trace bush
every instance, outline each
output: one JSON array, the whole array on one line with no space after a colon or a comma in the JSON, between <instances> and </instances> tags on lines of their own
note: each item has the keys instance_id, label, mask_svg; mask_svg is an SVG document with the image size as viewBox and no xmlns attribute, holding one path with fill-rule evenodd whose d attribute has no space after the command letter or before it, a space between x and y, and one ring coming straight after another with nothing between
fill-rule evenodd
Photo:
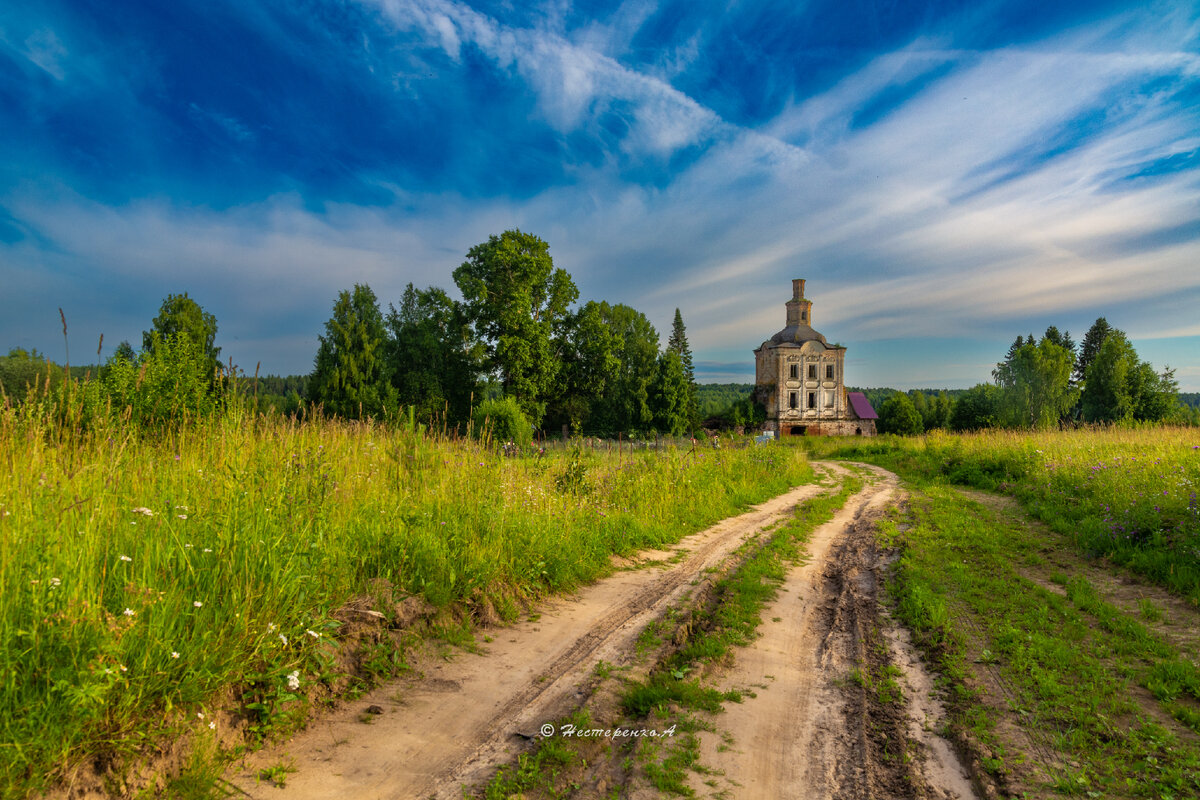
<instances>
[{"instance_id":1,"label":"bush","mask_svg":"<svg viewBox=\"0 0 1200 800\"><path fill-rule=\"evenodd\" d=\"M532 438L532 426L513 397L485 401L475 408L473 416L474 428L479 436L489 435L493 440L501 442L511 442L520 446L530 445Z\"/></svg>"},{"instance_id":2,"label":"bush","mask_svg":"<svg viewBox=\"0 0 1200 800\"><path fill-rule=\"evenodd\" d=\"M170 335L157 340L155 349L145 351L136 363L123 358L115 358L110 361L103 381L104 393L117 411L128 408L130 417L136 423L154 425L167 424L211 415L218 407L212 363L208 355L191 338Z\"/></svg>"}]
</instances>

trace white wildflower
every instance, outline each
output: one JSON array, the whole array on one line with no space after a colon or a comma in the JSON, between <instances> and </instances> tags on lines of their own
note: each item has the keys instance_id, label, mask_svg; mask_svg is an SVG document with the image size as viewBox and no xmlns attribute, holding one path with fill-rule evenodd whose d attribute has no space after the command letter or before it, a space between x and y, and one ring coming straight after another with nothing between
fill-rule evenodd
<instances>
[{"instance_id":1,"label":"white wildflower","mask_svg":"<svg viewBox=\"0 0 1200 800\"><path fill-rule=\"evenodd\" d=\"M310 629L306 629L306 634L310 636L315 639L320 639L321 634Z\"/></svg>"},{"instance_id":2,"label":"white wildflower","mask_svg":"<svg viewBox=\"0 0 1200 800\"><path fill-rule=\"evenodd\" d=\"M272 622L268 624L267 632L270 633L274 632L276 629L276 625Z\"/></svg>"},{"instance_id":3,"label":"white wildflower","mask_svg":"<svg viewBox=\"0 0 1200 800\"><path fill-rule=\"evenodd\" d=\"M123 610L123 615L130 617L136 616L134 615L137 613L128 607Z\"/></svg>"},{"instance_id":4,"label":"white wildflower","mask_svg":"<svg viewBox=\"0 0 1200 800\"><path fill-rule=\"evenodd\" d=\"M206 553L210 553L213 552L211 548L204 548L202 552Z\"/></svg>"},{"instance_id":5,"label":"white wildflower","mask_svg":"<svg viewBox=\"0 0 1200 800\"><path fill-rule=\"evenodd\" d=\"M210 721L210 722L208 726L210 729L215 730L216 726L216 725L215 721Z\"/></svg>"},{"instance_id":6,"label":"white wildflower","mask_svg":"<svg viewBox=\"0 0 1200 800\"><path fill-rule=\"evenodd\" d=\"M61 580L55 576L50 579L50 584L53 588L61 585Z\"/></svg>"},{"instance_id":7,"label":"white wildflower","mask_svg":"<svg viewBox=\"0 0 1200 800\"><path fill-rule=\"evenodd\" d=\"M171 654L171 658L173 659L177 659L180 657L180 653L176 651L172 651Z\"/></svg>"},{"instance_id":8,"label":"white wildflower","mask_svg":"<svg viewBox=\"0 0 1200 800\"><path fill-rule=\"evenodd\" d=\"M300 686L299 675L299 671L297 670L288 674L287 678L288 684L288 688L293 691L298 690Z\"/></svg>"},{"instance_id":9,"label":"white wildflower","mask_svg":"<svg viewBox=\"0 0 1200 800\"><path fill-rule=\"evenodd\" d=\"M284 646L288 645L288 639L285 634L280 633L278 636Z\"/></svg>"},{"instance_id":10,"label":"white wildflower","mask_svg":"<svg viewBox=\"0 0 1200 800\"><path fill-rule=\"evenodd\" d=\"M193 601L193 606L197 608L198 608L202 607L203 603L202 602L197 600L198 601Z\"/></svg>"},{"instance_id":11,"label":"white wildflower","mask_svg":"<svg viewBox=\"0 0 1200 800\"><path fill-rule=\"evenodd\" d=\"M178 514L177 517L182 520L187 520L188 516L185 514Z\"/></svg>"},{"instance_id":12,"label":"white wildflower","mask_svg":"<svg viewBox=\"0 0 1200 800\"><path fill-rule=\"evenodd\" d=\"M206 717L205 716L203 712L197 712L196 714L197 718L202 720Z\"/></svg>"},{"instance_id":13,"label":"white wildflower","mask_svg":"<svg viewBox=\"0 0 1200 800\"><path fill-rule=\"evenodd\" d=\"M132 558L125 555L120 555L119 558L120 561L128 562L132 562Z\"/></svg>"},{"instance_id":14,"label":"white wildflower","mask_svg":"<svg viewBox=\"0 0 1200 800\"><path fill-rule=\"evenodd\" d=\"M140 514L146 516L154 516L154 512L150 509L145 507L137 507L132 509L132 513Z\"/></svg>"}]
</instances>

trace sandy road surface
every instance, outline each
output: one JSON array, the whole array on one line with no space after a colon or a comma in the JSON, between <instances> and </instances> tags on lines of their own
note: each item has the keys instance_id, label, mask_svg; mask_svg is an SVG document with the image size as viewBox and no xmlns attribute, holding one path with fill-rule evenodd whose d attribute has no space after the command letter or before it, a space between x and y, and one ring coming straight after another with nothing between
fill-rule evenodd
<instances>
[{"instance_id":1,"label":"sandy road surface","mask_svg":"<svg viewBox=\"0 0 1200 800\"><path fill-rule=\"evenodd\" d=\"M426 672L423 680L386 686L301 733L282 746L257 752L226 777L251 797L275 800L348 799L363 800L461 796L462 785L482 778L525 742L521 736L577 706L579 689L600 659L616 664L627 662L640 630L688 592L691 582L728 557L745 539L784 517L797 503L826 489L812 485L798 488L681 541L688 554L677 563L663 567L620 572L580 591L575 597L547 602L537 620L493 631L496 640L484 646L483 655L463 654ZM257 770L283 762L296 766L282 789L255 780ZM386 708L369 726L359 719L363 708L373 703Z\"/></svg>"},{"instance_id":2,"label":"sandy road surface","mask_svg":"<svg viewBox=\"0 0 1200 800\"><path fill-rule=\"evenodd\" d=\"M700 796L717 793L736 798L895 798L899 797L976 798L976 793L949 745L927 729L941 710L930 696L932 685L902 633L880 616L876 593L879 582L879 565L871 523L897 496L896 476L872 467L873 482L849 500L830 522L817 528L809 538L806 562L791 571L780 595L764 613L758 641L737 653L735 666L721 677L722 688L756 687L756 697L731 705L713 719L717 731L702 736L701 762L719 776L708 785L698 776L692 783ZM870 693L858 687L853 677L881 657L904 672L900 682L906 702L876 706ZM909 764L897 756L901 748L912 756ZM881 646L869 646L873 627Z\"/></svg>"}]
</instances>

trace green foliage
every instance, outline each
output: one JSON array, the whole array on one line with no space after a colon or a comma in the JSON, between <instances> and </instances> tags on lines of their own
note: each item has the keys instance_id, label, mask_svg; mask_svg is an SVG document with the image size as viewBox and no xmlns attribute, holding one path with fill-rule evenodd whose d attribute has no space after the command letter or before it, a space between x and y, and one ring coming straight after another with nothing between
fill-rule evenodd
<instances>
[{"instance_id":1,"label":"green foliage","mask_svg":"<svg viewBox=\"0 0 1200 800\"><path fill-rule=\"evenodd\" d=\"M10 350L7 356L0 358L0 396L8 398L12 403L22 403L30 390L36 390L44 393L48 383L51 390L62 382L62 370L48 360L36 350L29 352L18 348Z\"/></svg>"},{"instance_id":2,"label":"green foliage","mask_svg":"<svg viewBox=\"0 0 1200 800\"><path fill-rule=\"evenodd\" d=\"M1157 374L1148 362L1140 361L1135 350L1122 331L1112 328L1104 340L1086 373L1080 405L1084 419L1089 422L1103 422L1162 421L1171 416L1177 404L1177 386L1171 369Z\"/></svg>"},{"instance_id":3,"label":"green foliage","mask_svg":"<svg viewBox=\"0 0 1200 800\"><path fill-rule=\"evenodd\" d=\"M313 372L309 381L309 389L314 402L322 403L326 412L346 418L380 417L396 408L396 394L389 381L386 357L387 331L374 292L367 285L355 284L353 292L341 291L334 305L332 317L325 324L325 335L321 336Z\"/></svg>"},{"instance_id":4,"label":"green foliage","mask_svg":"<svg viewBox=\"0 0 1200 800\"><path fill-rule=\"evenodd\" d=\"M612 346L611 352L618 366L610 376L603 393L595 403L590 425L594 431L614 436L620 432L627 434L649 431L654 426L654 415L650 395L658 364L658 334L645 315L624 304L610 305L606 302L594 303L599 318L608 329Z\"/></svg>"},{"instance_id":5,"label":"green foliage","mask_svg":"<svg viewBox=\"0 0 1200 800\"><path fill-rule=\"evenodd\" d=\"M651 399L654 416L654 427L658 432L673 436L684 435L688 430L691 395L690 386L681 359L675 351L668 349L659 358Z\"/></svg>"},{"instance_id":6,"label":"green foliage","mask_svg":"<svg viewBox=\"0 0 1200 800\"><path fill-rule=\"evenodd\" d=\"M553 427L566 423L578 434L595 427L592 422L603 404L602 400L621 367L612 330L605 321L600 304L590 301L569 317L565 329L565 341L562 350L562 368L559 374L558 391L549 404L548 414Z\"/></svg>"},{"instance_id":7,"label":"green foliage","mask_svg":"<svg viewBox=\"0 0 1200 800\"><path fill-rule=\"evenodd\" d=\"M1000 421L1000 408L1001 400L999 387L992 384L978 384L959 396L956 400L950 417L949 426L952 430L961 431L981 430L996 427Z\"/></svg>"},{"instance_id":8,"label":"green foliage","mask_svg":"<svg viewBox=\"0 0 1200 800\"><path fill-rule=\"evenodd\" d=\"M892 433L902 435L915 435L921 433L923 429L922 419L910 398L904 393L896 392L887 399L878 410L879 417L878 426L879 433Z\"/></svg>"},{"instance_id":9,"label":"green foliage","mask_svg":"<svg viewBox=\"0 0 1200 800\"><path fill-rule=\"evenodd\" d=\"M698 415L701 420L722 415L735 404L747 397L755 390L755 383L730 383L726 384L696 384L696 399Z\"/></svg>"},{"instance_id":10,"label":"green foliage","mask_svg":"<svg viewBox=\"0 0 1200 800\"><path fill-rule=\"evenodd\" d=\"M160 340L171 337L188 340L206 360L210 376L220 368L220 348L214 345L217 332L217 321L214 315L207 312L185 292L181 295L169 294L162 303L158 314L152 321L152 329L143 333L143 351L153 352ZM125 348L118 347L118 356L128 359L133 349L124 342Z\"/></svg>"},{"instance_id":11,"label":"green foliage","mask_svg":"<svg viewBox=\"0 0 1200 800\"><path fill-rule=\"evenodd\" d=\"M1108 335L1113 330L1104 317L1100 317L1093 324L1086 333L1081 345L1073 377L1076 383L1081 383L1085 381L1087 372Z\"/></svg>"},{"instance_id":12,"label":"green foliage","mask_svg":"<svg viewBox=\"0 0 1200 800\"><path fill-rule=\"evenodd\" d=\"M1027 341L1019 346L1015 344L1006 360L998 364L993 374L1001 390L1001 412L1004 422L1013 427L1044 429L1054 426L1067 417L1077 402L1078 392L1069 382L1075 359L1073 353L1049 338L1045 337L1039 342Z\"/></svg>"},{"instance_id":13,"label":"green foliage","mask_svg":"<svg viewBox=\"0 0 1200 800\"><path fill-rule=\"evenodd\" d=\"M687 427L694 428L699 424L699 414L696 396L696 388L693 359L686 335L686 330L680 310L676 308L671 334L668 340L666 350L677 354L681 362L688 387L687 418Z\"/></svg>"},{"instance_id":14,"label":"green foliage","mask_svg":"<svg viewBox=\"0 0 1200 800\"><path fill-rule=\"evenodd\" d=\"M479 389L481 347L473 340L464 308L436 287L417 291L410 282L405 290L399 309L391 306L387 321L390 334L387 357L389 373L401 404L415 408L419 419L428 423L444 414L450 422L465 421L469 416L472 397Z\"/></svg>"},{"instance_id":15,"label":"green foliage","mask_svg":"<svg viewBox=\"0 0 1200 800\"><path fill-rule=\"evenodd\" d=\"M578 297L578 291L568 272L554 267L547 243L536 236L512 229L472 248L463 263L452 275L464 298L466 316L486 346L486 366L499 375L504 394L514 397L531 420L540 423L561 364L555 343L561 336L569 305Z\"/></svg>"},{"instance_id":16,"label":"green foliage","mask_svg":"<svg viewBox=\"0 0 1200 800\"><path fill-rule=\"evenodd\" d=\"M474 411L474 430L480 435L489 435L492 440L501 443L511 442L521 447L528 446L532 439L532 427L514 397L504 397L499 399L490 399L479 404Z\"/></svg>"},{"instance_id":17,"label":"green foliage","mask_svg":"<svg viewBox=\"0 0 1200 800\"><path fill-rule=\"evenodd\" d=\"M190 419L210 416L219 409L219 403L212 384L213 370L210 354L202 349L196 338L183 334L156 335L153 339L154 347L143 352L137 360L131 361L119 354L110 359L100 384L103 396L115 411L126 414L131 421L142 425L161 426L182 423ZM100 397L92 395L98 414Z\"/></svg>"}]
</instances>

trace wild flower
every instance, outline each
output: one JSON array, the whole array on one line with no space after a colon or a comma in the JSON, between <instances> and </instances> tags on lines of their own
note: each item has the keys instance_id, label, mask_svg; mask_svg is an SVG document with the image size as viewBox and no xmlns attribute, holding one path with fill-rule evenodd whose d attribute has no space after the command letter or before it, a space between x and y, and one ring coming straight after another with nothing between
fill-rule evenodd
<instances>
[{"instance_id":1,"label":"wild flower","mask_svg":"<svg viewBox=\"0 0 1200 800\"><path fill-rule=\"evenodd\" d=\"M306 634L310 636L315 639L320 639L321 634L310 629L306 629Z\"/></svg>"},{"instance_id":2,"label":"wild flower","mask_svg":"<svg viewBox=\"0 0 1200 800\"><path fill-rule=\"evenodd\" d=\"M288 639L286 635L279 633L278 637L284 646L288 646Z\"/></svg>"},{"instance_id":3,"label":"wild flower","mask_svg":"<svg viewBox=\"0 0 1200 800\"><path fill-rule=\"evenodd\" d=\"M172 651L170 655L171 659L177 659L180 657L180 653L176 651Z\"/></svg>"},{"instance_id":4,"label":"wild flower","mask_svg":"<svg viewBox=\"0 0 1200 800\"><path fill-rule=\"evenodd\" d=\"M132 617L136 615L136 612L131 609L127 607L123 610L122 614L128 617Z\"/></svg>"},{"instance_id":5,"label":"wild flower","mask_svg":"<svg viewBox=\"0 0 1200 800\"><path fill-rule=\"evenodd\" d=\"M132 558L122 554L122 555L119 556L119 560L122 561L127 562L131 562Z\"/></svg>"},{"instance_id":6,"label":"wild flower","mask_svg":"<svg viewBox=\"0 0 1200 800\"><path fill-rule=\"evenodd\" d=\"M187 520L187 518L188 518L186 514L178 514L177 517L182 520Z\"/></svg>"},{"instance_id":7,"label":"wild flower","mask_svg":"<svg viewBox=\"0 0 1200 800\"><path fill-rule=\"evenodd\" d=\"M53 587L57 587L61 585L60 579L56 577L52 577L50 580L50 585Z\"/></svg>"},{"instance_id":8,"label":"wild flower","mask_svg":"<svg viewBox=\"0 0 1200 800\"><path fill-rule=\"evenodd\" d=\"M202 607L203 603L202 602L197 600L198 601L193 601L193 606L197 608L198 608Z\"/></svg>"},{"instance_id":9,"label":"wild flower","mask_svg":"<svg viewBox=\"0 0 1200 800\"><path fill-rule=\"evenodd\" d=\"M132 509L132 513L135 513L150 517L154 516L154 512L150 509L145 507L136 507Z\"/></svg>"},{"instance_id":10,"label":"wild flower","mask_svg":"<svg viewBox=\"0 0 1200 800\"><path fill-rule=\"evenodd\" d=\"M267 628L267 632L270 633L274 632L276 630L276 626L275 623L271 622L272 623L269 623Z\"/></svg>"},{"instance_id":11,"label":"wild flower","mask_svg":"<svg viewBox=\"0 0 1200 800\"><path fill-rule=\"evenodd\" d=\"M295 670L287 675L288 688L293 691L298 690L300 686L299 675L299 671Z\"/></svg>"},{"instance_id":12,"label":"wild flower","mask_svg":"<svg viewBox=\"0 0 1200 800\"><path fill-rule=\"evenodd\" d=\"M216 725L215 721L210 721L208 726L210 730L215 730L216 726Z\"/></svg>"},{"instance_id":13,"label":"wild flower","mask_svg":"<svg viewBox=\"0 0 1200 800\"><path fill-rule=\"evenodd\" d=\"M213 552L211 548L204 548L202 552L206 553L210 553Z\"/></svg>"},{"instance_id":14,"label":"wild flower","mask_svg":"<svg viewBox=\"0 0 1200 800\"><path fill-rule=\"evenodd\" d=\"M205 716L203 712L196 712L196 714L197 718L202 720L206 717Z\"/></svg>"}]
</instances>

